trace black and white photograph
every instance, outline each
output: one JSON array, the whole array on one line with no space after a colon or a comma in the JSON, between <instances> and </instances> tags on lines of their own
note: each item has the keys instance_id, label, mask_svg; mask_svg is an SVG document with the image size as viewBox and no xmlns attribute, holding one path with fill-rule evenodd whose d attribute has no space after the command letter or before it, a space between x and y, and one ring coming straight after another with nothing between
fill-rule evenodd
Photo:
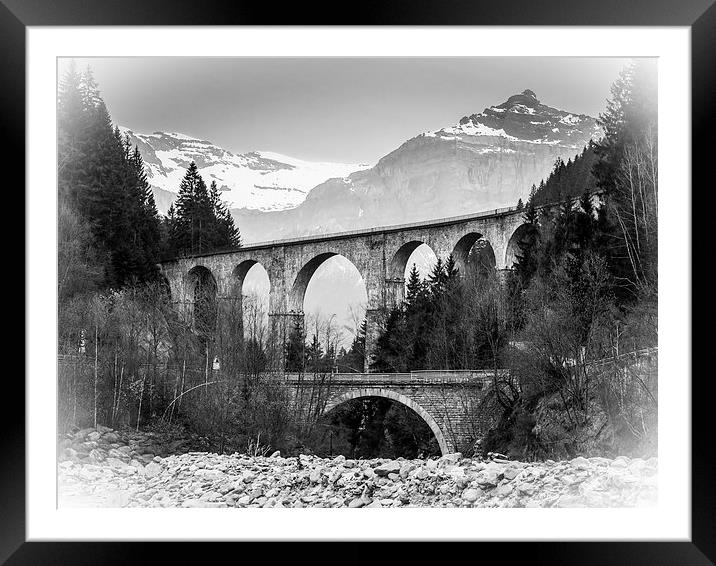
<instances>
[{"instance_id":1,"label":"black and white photograph","mask_svg":"<svg viewBox=\"0 0 716 566\"><path fill-rule=\"evenodd\" d=\"M473 541L496 542L500 556L513 556L512 541L526 542L532 561L629 564L657 562L701 552L690 540L707 540L709 500L707 413L691 404L707 401L708 372L691 367L691 221L692 155L703 171L709 141L705 24L690 29L698 14L609 12L603 21L586 13L570 23L550 9L515 20L497 13L484 21L467 8L442 17L416 8L361 25L267 24L260 18L179 9L160 17L144 11L62 11L75 0L62 0L39 17L19 6L14 35L0 35L18 91L6 90L8 165L17 171L25 152L26 290L25 415L8 423L4 467L13 537L24 538L15 563L79 563L86 552L97 563L144 561L143 549L113 543L156 541ZM20 383L8 377L4 396L14 403Z\"/></svg>"},{"instance_id":2,"label":"black and white photograph","mask_svg":"<svg viewBox=\"0 0 716 566\"><path fill-rule=\"evenodd\" d=\"M659 145L657 57L84 57L57 58L57 504L59 508L620 508L656 506L659 496L659 310Z\"/></svg>"}]
</instances>

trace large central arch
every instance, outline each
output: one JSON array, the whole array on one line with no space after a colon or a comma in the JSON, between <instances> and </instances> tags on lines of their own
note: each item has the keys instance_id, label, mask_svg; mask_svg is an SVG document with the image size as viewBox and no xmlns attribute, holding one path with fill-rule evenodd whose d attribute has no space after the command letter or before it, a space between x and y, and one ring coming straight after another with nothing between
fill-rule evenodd
<instances>
[{"instance_id":1,"label":"large central arch","mask_svg":"<svg viewBox=\"0 0 716 566\"><path fill-rule=\"evenodd\" d=\"M413 240L405 243L396 251L388 267L388 278L404 280L404 275L408 261L415 250L426 243L420 240Z\"/></svg>"},{"instance_id":2,"label":"large central arch","mask_svg":"<svg viewBox=\"0 0 716 566\"><path fill-rule=\"evenodd\" d=\"M301 268L294 281L289 298L289 310L296 313L303 312L303 304L308 284L316 271L323 263L332 257L339 255L337 252L326 252L317 255L310 260Z\"/></svg>"},{"instance_id":3,"label":"large central arch","mask_svg":"<svg viewBox=\"0 0 716 566\"><path fill-rule=\"evenodd\" d=\"M399 305L405 298L405 286L408 277L406 273L409 261L415 251L422 246L426 246L437 260L437 255L433 249L427 242L417 239L408 241L402 244L394 254L387 266L387 276L386 281L388 301L387 302L389 306Z\"/></svg>"},{"instance_id":4,"label":"large central arch","mask_svg":"<svg viewBox=\"0 0 716 566\"><path fill-rule=\"evenodd\" d=\"M445 455L453 452L451 445L447 440L442 430L433 417L420 405L408 397L404 395L389 389L377 388L362 388L347 392L339 396L329 400L324 409L323 414L327 413L345 402L355 399L367 397L380 397L389 399L405 405L419 415L429 427L435 436L437 440L442 454Z\"/></svg>"}]
</instances>

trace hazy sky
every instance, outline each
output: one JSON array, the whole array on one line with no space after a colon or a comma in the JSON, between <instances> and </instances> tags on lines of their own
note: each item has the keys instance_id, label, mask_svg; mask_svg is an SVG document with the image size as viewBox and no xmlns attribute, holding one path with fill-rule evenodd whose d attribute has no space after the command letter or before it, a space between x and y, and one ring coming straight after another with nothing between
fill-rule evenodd
<instances>
[{"instance_id":1,"label":"hazy sky","mask_svg":"<svg viewBox=\"0 0 716 566\"><path fill-rule=\"evenodd\" d=\"M75 59L81 69L90 64L114 123L140 132L175 131L205 139L236 153L258 150L271 151L309 160L371 164L406 140L422 132L455 124L462 116L481 112L483 108L503 102L511 95L530 88L544 104L573 112L597 116L604 108L610 86L628 60L616 58L475 57L423 58L147 58ZM59 62L60 75L67 68L68 59Z\"/></svg>"}]
</instances>

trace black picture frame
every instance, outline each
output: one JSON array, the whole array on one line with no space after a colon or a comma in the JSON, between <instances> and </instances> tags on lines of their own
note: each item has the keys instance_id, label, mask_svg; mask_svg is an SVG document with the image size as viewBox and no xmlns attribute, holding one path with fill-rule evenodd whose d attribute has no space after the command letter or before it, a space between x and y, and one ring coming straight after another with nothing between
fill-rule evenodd
<instances>
[{"instance_id":1,"label":"black picture frame","mask_svg":"<svg viewBox=\"0 0 716 566\"><path fill-rule=\"evenodd\" d=\"M428 0L367 2L340 13L339 2L293 3L279 9L274 3L240 1L137 0L105 1L65 0L0 0L0 112L3 135L7 145L3 156L21 176L14 188L24 186L25 140L25 34L27 26L208 25L492 25L667 26L691 26L692 41L692 186L713 190L713 174L707 177L715 145L709 140L714 130L713 98L716 90L716 6L713 0L610 0L569 2L565 0L490 2L446 1ZM491 560L491 554L511 563L516 558L538 564L660 564L699 565L716 563L716 501L714 486L716 471L713 458L713 420L710 413L710 371L699 372L689 359L686 367L692 367L692 534L690 542L555 542L483 543L479 548L467 547L466 554L473 560ZM147 562L149 549L161 551L162 561L186 561L192 557L194 547L148 543L25 542L25 424L23 403L17 416L3 411L0 516L0 559L8 564L91 564ZM374 543L350 543L361 547L355 551L344 545L337 549L320 549L337 558L378 556L385 550L365 546L385 546ZM18 406L26 388L17 378L4 380L3 397ZM697 222L692 215L694 251L706 245L708 221ZM711 333L693 328L692 350L704 353ZM400 558L405 561L417 549L416 557L423 555L422 545L416 545ZM303 548L287 550L298 558ZM692 254L692 258L708 258L711 254ZM663 376L688 380L691 376ZM205 548L201 550L204 562L208 559ZM267 551L265 542L257 551ZM465 543L449 550L463 549ZM25 209L24 199L18 205Z\"/></svg>"}]
</instances>

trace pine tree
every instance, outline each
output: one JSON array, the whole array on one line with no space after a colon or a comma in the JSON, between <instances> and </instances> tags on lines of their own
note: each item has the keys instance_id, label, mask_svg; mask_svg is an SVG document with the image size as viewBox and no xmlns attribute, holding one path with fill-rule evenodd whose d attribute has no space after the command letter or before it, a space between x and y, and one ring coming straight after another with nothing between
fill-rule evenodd
<instances>
[{"instance_id":1,"label":"pine tree","mask_svg":"<svg viewBox=\"0 0 716 566\"><path fill-rule=\"evenodd\" d=\"M294 371L302 373L306 370L306 349L305 340L306 338L301 321L297 319L290 331L286 345L286 358L285 365L287 371Z\"/></svg>"},{"instance_id":2,"label":"pine tree","mask_svg":"<svg viewBox=\"0 0 716 566\"><path fill-rule=\"evenodd\" d=\"M222 201L215 181L212 181L209 193L215 219L215 223L213 241L213 248L234 247L241 247L241 240L239 232L234 223L233 218L226 204Z\"/></svg>"},{"instance_id":3,"label":"pine tree","mask_svg":"<svg viewBox=\"0 0 716 566\"><path fill-rule=\"evenodd\" d=\"M445 272L442 258L438 258L428 278L428 282L431 294L433 297L438 296L442 293L445 281Z\"/></svg>"},{"instance_id":4,"label":"pine tree","mask_svg":"<svg viewBox=\"0 0 716 566\"><path fill-rule=\"evenodd\" d=\"M319 373L325 371L325 361L323 349L317 334L313 334L312 340L306 351L306 366L307 370L315 373Z\"/></svg>"},{"instance_id":5,"label":"pine tree","mask_svg":"<svg viewBox=\"0 0 716 566\"><path fill-rule=\"evenodd\" d=\"M536 225L538 220L535 201L536 199L537 191L534 184L533 184L523 215L523 219L526 224Z\"/></svg>"},{"instance_id":6,"label":"pine tree","mask_svg":"<svg viewBox=\"0 0 716 566\"><path fill-rule=\"evenodd\" d=\"M100 95L98 86L94 78L91 67L88 65L86 69L81 75L78 87L83 108L87 111L98 108L105 103L104 102Z\"/></svg>"},{"instance_id":7,"label":"pine tree","mask_svg":"<svg viewBox=\"0 0 716 566\"><path fill-rule=\"evenodd\" d=\"M156 264L159 258L161 242L161 234L159 218L152 190L148 182L143 160L137 146L132 149L128 135L125 139L125 156L127 167L127 188L131 195L131 219L137 250L137 274L140 280L153 280L157 274Z\"/></svg>"},{"instance_id":8,"label":"pine tree","mask_svg":"<svg viewBox=\"0 0 716 566\"><path fill-rule=\"evenodd\" d=\"M105 267L103 260L104 253L96 241L91 223L79 210L78 185L85 174L85 153L88 149L88 141L85 132L88 125L88 119L84 111L79 88L81 76L72 60L69 68L59 85L57 110L58 140L57 152L58 162L58 291L60 304L79 293L91 291L104 284Z\"/></svg>"},{"instance_id":9,"label":"pine tree","mask_svg":"<svg viewBox=\"0 0 716 566\"><path fill-rule=\"evenodd\" d=\"M448 257L445 263L444 270L444 274L445 282L448 287L454 283L458 280L459 272L454 255L451 253Z\"/></svg>"},{"instance_id":10,"label":"pine tree","mask_svg":"<svg viewBox=\"0 0 716 566\"><path fill-rule=\"evenodd\" d=\"M240 235L227 206L221 199L216 183L212 182L208 190L199 172L195 162L191 162L180 186L179 194L168 217L169 233L168 252L174 255L188 253L192 254L230 247L237 247L241 245Z\"/></svg>"},{"instance_id":11,"label":"pine tree","mask_svg":"<svg viewBox=\"0 0 716 566\"><path fill-rule=\"evenodd\" d=\"M594 164L592 171L599 187L605 190L604 202L607 210L600 222L613 225L613 241L610 251L610 268L615 277L625 283L617 290L622 301L633 301L640 295L656 296L657 287L658 241L657 237L658 195L658 166L657 93L656 66L653 61L641 60L624 69L612 87L611 98L599 121L606 134L593 149L600 159Z\"/></svg>"},{"instance_id":12,"label":"pine tree","mask_svg":"<svg viewBox=\"0 0 716 566\"><path fill-rule=\"evenodd\" d=\"M369 363L371 370L381 372L403 372L408 371L411 363L411 342L410 337L404 316L404 311L400 306L392 309L388 316L385 330L377 339L373 356Z\"/></svg>"},{"instance_id":13,"label":"pine tree","mask_svg":"<svg viewBox=\"0 0 716 566\"><path fill-rule=\"evenodd\" d=\"M81 76L77 69L73 60L59 87L58 100L58 189L60 199L65 199L74 207L77 203L75 191L76 187L75 183L80 173L86 142L85 138L82 134L86 126L87 118L85 114L80 91L80 84Z\"/></svg>"},{"instance_id":14,"label":"pine tree","mask_svg":"<svg viewBox=\"0 0 716 566\"><path fill-rule=\"evenodd\" d=\"M58 182L60 198L65 204L63 210L73 210L90 231L96 258L101 258L102 286L120 287L130 282L152 280L156 275L160 233L154 200L148 198L149 188L138 153L133 154L117 128L113 126L109 114L90 69L80 74L71 66L60 87L58 103Z\"/></svg>"},{"instance_id":15,"label":"pine tree","mask_svg":"<svg viewBox=\"0 0 716 566\"><path fill-rule=\"evenodd\" d=\"M413 263L406 286L406 302L409 308L416 305L423 291L424 287L415 263Z\"/></svg>"},{"instance_id":16,"label":"pine tree","mask_svg":"<svg viewBox=\"0 0 716 566\"><path fill-rule=\"evenodd\" d=\"M192 161L189 166L180 186L179 193L174 206L174 221L171 228L170 241L170 248L175 253L202 253L213 248L215 222L214 221L213 206L206 186L198 170L196 163Z\"/></svg>"},{"instance_id":17,"label":"pine tree","mask_svg":"<svg viewBox=\"0 0 716 566\"><path fill-rule=\"evenodd\" d=\"M350 347L349 351L345 354L343 364L353 371L359 372L363 372L365 361L365 350L367 327L367 321L365 318L358 329Z\"/></svg>"}]
</instances>

